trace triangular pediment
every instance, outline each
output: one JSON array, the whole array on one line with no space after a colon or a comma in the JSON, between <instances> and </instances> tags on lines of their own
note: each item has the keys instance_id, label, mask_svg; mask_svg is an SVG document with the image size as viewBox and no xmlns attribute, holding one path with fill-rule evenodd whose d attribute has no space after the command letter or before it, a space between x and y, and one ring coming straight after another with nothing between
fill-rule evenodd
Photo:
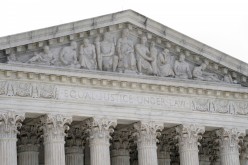
<instances>
[{"instance_id":1,"label":"triangular pediment","mask_svg":"<svg viewBox=\"0 0 248 165\"><path fill-rule=\"evenodd\" d=\"M1 63L0 67L12 66L32 68L39 67L54 70L61 69L66 69L77 72L88 70L99 73L102 72L114 73L114 75L125 74L135 76L151 76L151 78L158 77L167 78L171 80L205 82L218 83L222 84L247 86L248 66L247 64L210 47L180 33L131 10L125 11L67 24L0 38L0 57Z\"/></svg>"}]
</instances>

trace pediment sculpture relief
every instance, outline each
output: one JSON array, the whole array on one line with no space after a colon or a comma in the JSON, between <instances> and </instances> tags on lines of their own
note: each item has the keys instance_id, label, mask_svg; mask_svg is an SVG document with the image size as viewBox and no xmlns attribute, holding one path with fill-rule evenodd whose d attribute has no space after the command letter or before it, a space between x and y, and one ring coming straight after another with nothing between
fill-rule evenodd
<instances>
[{"instance_id":1,"label":"pediment sculpture relief","mask_svg":"<svg viewBox=\"0 0 248 165\"><path fill-rule=\"evenodd\" d=\"M95 70L133 74L138 74L165 77L170 77L182 79L190 79L194 80L207 81L231 83L237 83L237 81L233 79L231 75L227 73L223 75L212 72L207 69L208 64L204 62L200 64L195 64L186 59L186 55L182 52L178 54L168 49L170 48L163 47L156 45L154 41L148 41L146 36L137 37L131 36L129 29L123 29L120 34L108 32L104 33L103 37L99 36L95 37L86 37L81 41L72 41L69 45L55 48L44 46L42 52L33 52L33 54L29 55L25 58L17 57L17 54L11 53L8 57L8 64L23 63L30 64L72 68L79 69Z\"/></svg>"}]
</instances>

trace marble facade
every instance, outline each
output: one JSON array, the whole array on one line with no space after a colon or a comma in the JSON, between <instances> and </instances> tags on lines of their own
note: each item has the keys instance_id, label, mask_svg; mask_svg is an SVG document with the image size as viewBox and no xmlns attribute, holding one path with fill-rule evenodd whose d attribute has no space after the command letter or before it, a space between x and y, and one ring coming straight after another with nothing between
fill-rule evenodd
<instances>
[{"instance_id":1,"label":"marble facade","mask_svg":"<svg viewBox=\"0 0 248 165\"><path fill-rule=\"evenodd\" d=\"M128 10L95 18L0 38L0 165L180 165L248 165L247 137L248 113L248 65L242 62L173 30L131 10Z\"/></svg>"}]
</instances>

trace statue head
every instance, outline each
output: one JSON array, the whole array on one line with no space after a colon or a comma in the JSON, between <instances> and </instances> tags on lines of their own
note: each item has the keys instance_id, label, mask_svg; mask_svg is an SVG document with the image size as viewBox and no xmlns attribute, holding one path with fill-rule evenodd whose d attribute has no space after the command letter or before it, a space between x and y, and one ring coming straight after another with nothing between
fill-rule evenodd
<instances>
[{"instance_id":1,"label":"statue head","mask_svg":"<svg viewBox=\"0 0 248 165\"><path fill-rule=\"evenodd\" d=\"M169 53L169 49L165 48L164 47L163 51L165 54Z\"/></svg>"},{"instance_id":2,"label":"statue head","mask_svg":"<svg viewBox=\"0 0 248 165\"><path fill-rule=\"evenodd\" d=\"M129 35L129 30L128 29L124 29L122 32L122 37L128 37Z\"/></svg>"},{"instance_id":3,"label":"statue head","mask_svg":"<svg viewBox=\"0 0 248 165\"><path fill-rule=\"evenodd\" d=\"M142 36L141 39L141 44L146 44L147 40L146 36Z\"/></svg>"},{"instance_id":4,"label":"statue head","mask_svg":"<svg viewBox=\"0 0 248 165\"><path fill-rule=\"evenodd\" d=\"M77 49L77 43L74 41L72 41L71 44L70 44L73 50Z\"/></svg>"},{"instance_id":5,"label":"statue head","mask_svg":"<svg viewBox=\"0 0 248 165\"><path fill-rule=\"evenodd\" d=\"M207 68L207 64L206 63L202 63L201 66L202 70L205 70Z\"/></svg>"},{"instance_id":6,"label":"statue head","mask_svg":"<svg viewBox=\"0 0 248 165\"><path fill-rule=\"evenodd\" d=\"M44 53L48 54L50 50L49 46L44 46L43 51L44 49Z\"/></svg>"},{"instance_id":7,"label":"statue head","mask_svg":"<svg viewBox=\"0 0 248 165\"><path fill-rule=\"evenodd\" d=\"M89 45L89 41L86 37L83 41L84 46L88 46Z\"/></svg>"},{"instance_id":8,"label":"statue head","mask_svg":"<svg viewBox=\"0 0 248 165\"><path fill-rule=\"evenodd\" d=\"M104 40L111 42L112 38L111 39L111 34L108 32L107 31L104 35Z\"/></svg>"},{"instance_id":9,"label":"statue head","mask_svg":"<svg viewBox=\"0 0 248 165\"><path fill-rule=\"evenodd\" d=\"M185 55L181 53L179 57L179 61L182 62L185 60Z\"/></svg>"},{"instance_id":10,"label":"statue head","mask_svg":"<svg viewBox=\"0 0 248 165\"><path fill-rule=\"evenodd\" d=\"M153 40L151 43L151 47L154 47L155 46L155 42Z\"/></svg>"}]
</instances>

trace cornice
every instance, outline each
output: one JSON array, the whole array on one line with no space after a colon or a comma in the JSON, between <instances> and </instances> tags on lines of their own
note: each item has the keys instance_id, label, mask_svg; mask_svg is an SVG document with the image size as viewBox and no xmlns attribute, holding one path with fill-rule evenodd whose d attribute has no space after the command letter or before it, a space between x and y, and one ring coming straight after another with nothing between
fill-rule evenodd
<instances>
[{"instance_id":1,"label":"cornice","mask_svg":"<svg viewBox=\"0 0 248 165\"><path fill-rule=\"evenodd\" d=\"M215 62L216 64L225 66L236 72L238 72L248 77L248 66L246 63L236 59L230 56L193 39L174 30L142 15L134 11L130 10L119 12L102 16L84 20L60 25L42 29L14 35L12 35L0 38L0 50L7 49L4 51L8 52L10 48L16 47L17 50L23 50L22 45L27 45L28 47L32 47L32 43L37 43L42 47L40 42L46 41L51 42L52 39L57 38L61 41L63 40L63 37L68 36L71 41L75 38L75 34L83 35L82 32L88 31L93 34L98 28L98 33L103 27L110 26L122 23L128 23L128 22L141 28L150 31L151 33L176 44L181 47L181 49L186 51L190 51L196 54L203 56L208 59Z\"/></svg>"},{"instance_id":2,"label":"cornice","mask_svg":"<svg viewBox=\"0 0 248 165\"><path fill-rule=\"evenodd\" d=\"M198 95L210 97L215 97L229 99L236 99L240 100L248 98L248 89L236 84L221 83L191 80L185 80L173 78L164 78L153 76L137 75L127 74L123 74L111 72L93 71L78 69L69 69L61 68L51 69L50 67L40 66L32 66L28 67L18 66L13 66L6 64L0 64L0 77L2 81L13 81L20 82L20 81L46 84L73 86L83 86L95 88L126 90L133 91L163 94L186 95Z\"/></svg>"}]
</instances>

